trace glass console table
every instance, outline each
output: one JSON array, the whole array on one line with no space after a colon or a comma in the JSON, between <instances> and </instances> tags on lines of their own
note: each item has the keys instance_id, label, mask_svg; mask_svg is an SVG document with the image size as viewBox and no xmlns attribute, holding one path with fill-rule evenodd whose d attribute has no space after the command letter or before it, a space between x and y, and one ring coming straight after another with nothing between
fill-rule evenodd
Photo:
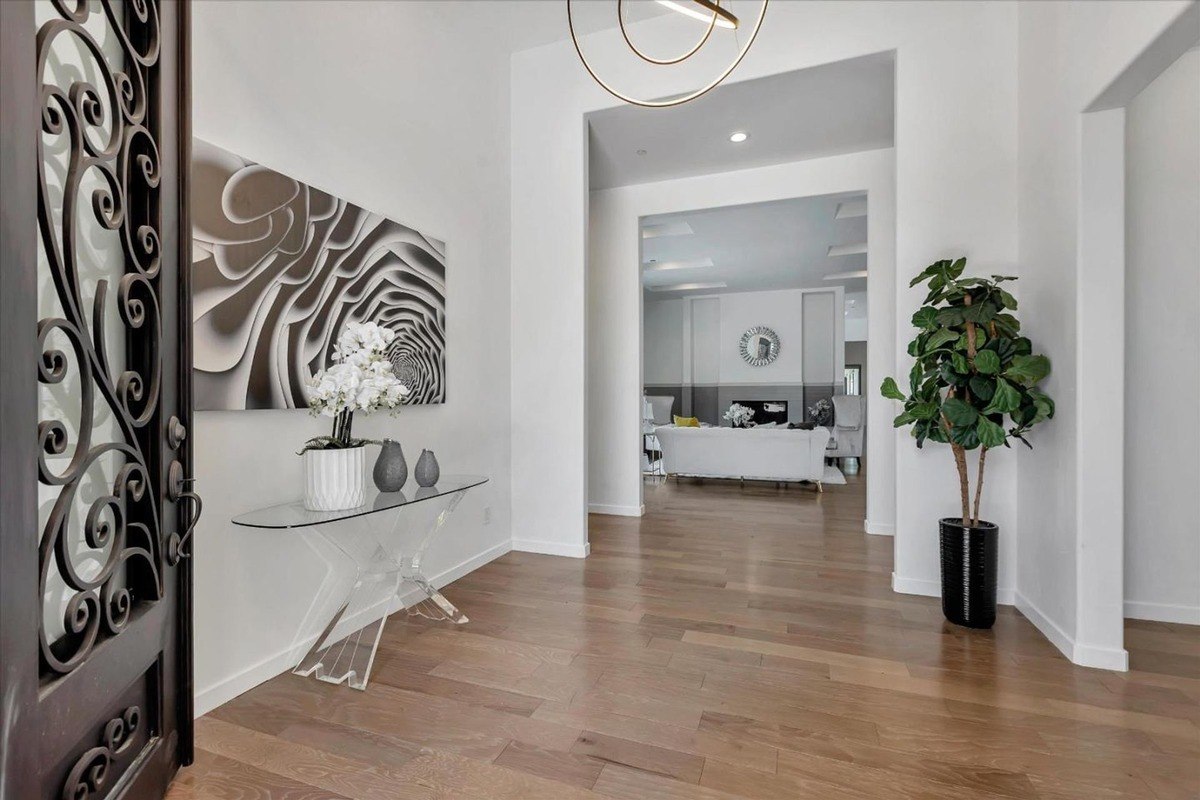
<instances>
[{"instance_id":1,"label":"glass console table","mask_svg":"<svg viewBox=\"0 0 1200 800\"><path fill-rule=\"evenodd\" d=\"M235 525L259 529L311 531L352 561L356 570L349 588L338 586L338 571L330 569L298 633L294 649L298 652L316 631L315 641L292 671L334 684L346 683L356 689L365 689L385 621L397 602L411 614L462 624L468 621L421 573L421 561L428 547L468 490L488 482L484 476L442 476L436 486L425 488L410 486L399 492L383 493L369 486L364 506L338 511L316 512L307 510L300 500L244 513L232 519Z\"/></svg>"}]
</instances>

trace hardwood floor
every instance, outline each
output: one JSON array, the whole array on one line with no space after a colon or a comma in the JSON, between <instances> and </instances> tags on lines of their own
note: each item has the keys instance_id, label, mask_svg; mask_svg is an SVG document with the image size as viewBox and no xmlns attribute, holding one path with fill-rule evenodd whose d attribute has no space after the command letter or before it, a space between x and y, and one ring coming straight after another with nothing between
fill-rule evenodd
<instances>
[{"instance_id":1,"label":"hardwood floor","mask_svg":"<svg viewBox=\"0 0 1200 800\"><path fill-rule=\"evenodd\" d=\"M711 481L648 486L644 519L591 516L592 557L580 561L511 552L445 590L473 621L462 627L392 618L366 693L286 675L260 686L197 721L197 763L182 773L169 798L274 798L290 800L521 799L732 800L736 798L947 798L1155 798L1200 798L1200 629L1131 621L1126 634L1134 671L1118 674L1073 667L1016 611L1003 607L993 631L968 631L943 622L937 600L893 594L890 588L891 540L863 534L864 486L855 478L820 495L807 488Z\"/></svg>"}]
</instances>

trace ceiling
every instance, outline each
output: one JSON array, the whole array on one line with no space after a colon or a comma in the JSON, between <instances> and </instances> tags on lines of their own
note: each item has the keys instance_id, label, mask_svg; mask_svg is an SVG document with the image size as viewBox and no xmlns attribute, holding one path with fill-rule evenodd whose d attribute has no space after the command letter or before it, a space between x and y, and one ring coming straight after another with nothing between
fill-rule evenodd
<instances>
[{"instance_id":1,"label":"ceiling","mask_svg":"<svg viewBox=\"0 0 1200 800\"><path fill-rule=\"evenodd\" d=\"M650 109L626 105L590 114L590 182L593 190L767 165L893 146L894 136L894 54L883 53L722 86L696 100L674 108ZM745 131L750 137L739 145L729 141L733 131Z\"/></svg>"},{"instance_id":2,"label":"ceiling","mask_svg":"<svg viewBox=\"0 0 1200 800\"><path fill-rule=\"evenodd\" d=\"M862 193L821 196L651 216L642 220L642 276L647 300L676 298L689 295L747 291L844 286L847 292L866 291L866 277L825 280L831 274L867 270L866 253L830 257L829 248L867 242L866 196ZM694 288L672 289L683 284Z\"/></svg>"},{"instance_id":3,"label":"ceiling","mask_svg":"<svg viewBox=\"0 0 1200 800\"><path fill-rule=\"evenodd\" d=\"M487 30L504 49L515 52L570 39L566 10L566 0L508 0L501 2L494 0L460 0L455 4L446 3L447 12L463 11L463 18L455 23L475 25ZM582 35L617 27L617 0L571 0L578 10L574 16L576 31ZM636 22L674 12L653 0L624 0L626 22Z\"/></svg>"}]
</instances>

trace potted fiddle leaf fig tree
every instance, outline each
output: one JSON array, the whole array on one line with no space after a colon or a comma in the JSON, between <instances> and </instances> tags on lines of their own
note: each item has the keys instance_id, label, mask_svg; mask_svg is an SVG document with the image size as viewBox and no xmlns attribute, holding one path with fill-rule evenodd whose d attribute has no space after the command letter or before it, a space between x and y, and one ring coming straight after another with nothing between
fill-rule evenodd
<instances>
[{"instance_id":1,"label":"potted fiddle leaf fig tree","mask_svg":"<svg viewBox=\"0 0 1200 800\"><path fill-rule=\"evenodd\" d=\"M1001 275L962 278L967 259L937 261L916 276L909 285L927 284L929 293L911 320L918 333L907 348L915 363L908 377L908 393L902 392L893 378L887 377L880 388L884 397L903 402L903 411L894 420L895 427L910 426L918 448L928 441L950 445L958 473L961 514L940 520L942 603L945 616L952 623L977 628L991 628L995 619L999 526L979 518L987 452L1015 439L1032 448L1026 437L1032 427L1054 415L1054 401L1037 386L1051 371L1048 357L1033 353L1032 342L1020 334L1016 299L1002 285L1016 278ZM979 451L973 503L968 468L968 452Z\"/></svg>"}]
</instances>

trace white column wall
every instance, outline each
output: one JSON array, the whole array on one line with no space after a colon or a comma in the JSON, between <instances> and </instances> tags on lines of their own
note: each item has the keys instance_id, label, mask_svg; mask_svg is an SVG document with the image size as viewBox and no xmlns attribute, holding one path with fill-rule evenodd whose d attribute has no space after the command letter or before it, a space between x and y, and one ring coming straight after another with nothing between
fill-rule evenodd
<instances>
[{"instance_id":1,"label":"white column wall","mask_svg":"<svg viewBox=\"0 0 1200 800\"><path fill-rule=\"evenodd\" d=\"M1085 151L1085 111L1188 6L1189 2L1138 2L1020 3L1019 12L1018 200L1019 210L1020 315L1026 333L1052 358L1053 372L1044 387L1057 401L1058 417L1036 430L1035 451L1020 455L1018 532L1017 607L1075 662L1120 669L1126 661L1118 616L1121 566L1120 537L1083 525L1081 509L1112 508L1113 476L1092 478L1093 467L1107 474L1122 456L1111 441L1100 443L1099 461L1085 455L1084 426L1089 418L1097 420L1097 436L1112 437L1115 420L1121 420L1120 401L1107 360L1113 337L1103 331L1120 321L1080 307L1087 302L1122 313L1124 280L1102 261L1093 263L1084 254L1085 218L1101 211L1083 206L1083 168L1091 163L1112 171ZM1111 157L1121 158L1121 147L1095 139L1105 126L1088 132ZM1095 371L1085 371L1081 349L1096 347ZM1104 591L1085 586L1107 586L1108 599L1096 606L1091 600ZM1100 526L1120 525L1120 517L1098 518ZM1117 219L1109 235L1123 235L1123 220ZM1092 328L1102 333L1098 342L1091 339ZM1092 228L1105 235L1103 224Z\"/></svg>"},{"instance_id":2,"label":"white column wall","mask_svg":"<svg viewBox=\"0 0 1200 800\"><path fill-rule=\"evenodd\" d=\"M1200 49L1190 50L1132 101L1126 111L1125 481L1124 488L1125 616L1200 625L1200 491L1200 364L1195 345L1195 311L1200 300Z\"/></svg>"}]
</instances>

